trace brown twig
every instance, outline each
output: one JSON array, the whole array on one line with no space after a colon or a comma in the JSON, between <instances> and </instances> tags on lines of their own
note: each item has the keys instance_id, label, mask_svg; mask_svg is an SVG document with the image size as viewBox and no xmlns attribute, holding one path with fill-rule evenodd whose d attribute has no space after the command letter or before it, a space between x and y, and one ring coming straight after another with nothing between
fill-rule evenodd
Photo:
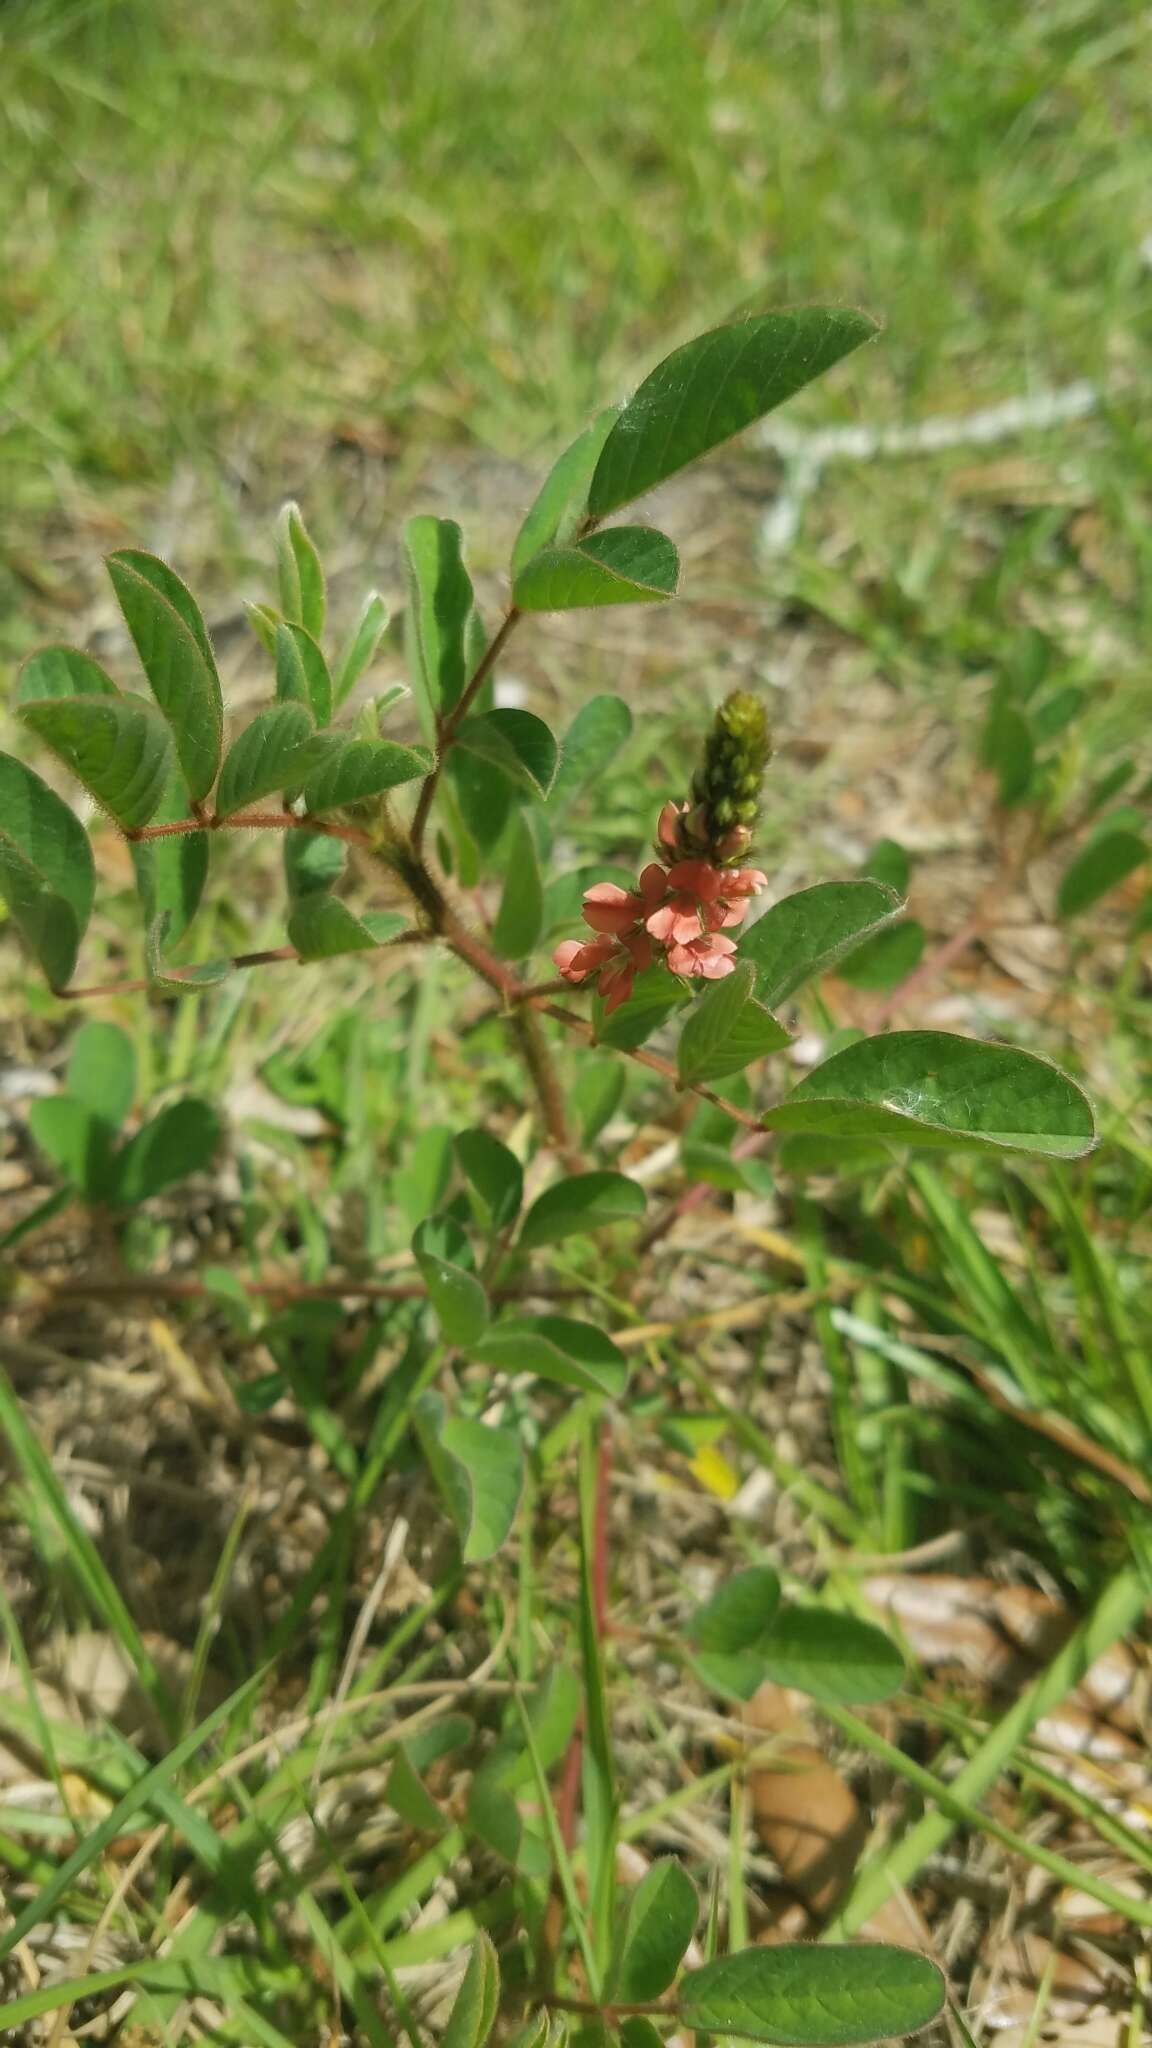
<instances>
[{"instance_id":1,"label":"brown twig","mask_svg":"<svg viewBox=\"0 0 1152 2048\"><path fill-rule=\"evenodd\" d=\"M80 1000L140 993L163 997L171 993L166 984L180 981L195 992L195 968L165 970L163 980L158 982L143 978L133 978L107 984L71 987L55 991L61 1000ZM286 963L308 964L293 946L286 946L229 956L227 964L231 970L241 970L262 965ZM384 952L406 945L428 943L431 934L413 929L397 935L377 950Z\"/></svg>"},{"instance_id":2,"label":"brown twig","mask_svg":"<svg viewBox=\"0 0 1152 2048\"><path fill-rule=\"evenodd\" d=\"M85 1300L117 1300L138 1297L176 1301L209 1299L213 1293L209 1285L200 1278L127 1273L101 1277L35 1281L52 1299ZM381 1283L342 1279L334 1282L308 1283L285 1277L243 1282L244 1291L254 1298L278 1301L332 1300L402 1301L428 1299L428 1290L422 1283ZM580 1298L584 1289L543 1287L533 1281L511 1286L491 1288L492 1299L514 1300L537 1295L551 1299Z\"/></svg>"}]
</instances>

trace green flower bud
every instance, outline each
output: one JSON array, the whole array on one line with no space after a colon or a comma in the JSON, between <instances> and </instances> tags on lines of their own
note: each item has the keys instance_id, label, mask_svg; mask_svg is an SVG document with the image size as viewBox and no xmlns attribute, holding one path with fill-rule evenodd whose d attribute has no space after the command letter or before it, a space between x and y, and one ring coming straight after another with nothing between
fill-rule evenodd
<instances>
[{"instance_id":1,"label":"green flower bud","mask_svg":"<svg viewBox=\"0 0 1152 2048\"><path fill-rule=\"evenodd\" d=\"M692 786L691 838L698 844L706 844L715 860L740 858L730 850L733 833L738 831L745 851L758 818L762 780L771 752L771 737L764 706L750 692L733 692L719 708Z\"/></svg>"}]
</instances>

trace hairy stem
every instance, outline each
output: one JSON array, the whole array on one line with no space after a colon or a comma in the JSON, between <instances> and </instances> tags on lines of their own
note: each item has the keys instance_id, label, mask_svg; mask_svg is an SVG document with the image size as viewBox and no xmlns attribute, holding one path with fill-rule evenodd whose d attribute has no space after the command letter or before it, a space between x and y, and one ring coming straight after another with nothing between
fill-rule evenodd
<instances>
[{"instance_id":1,"label":"hairy stem","mask_svg":"<svg viewBox=\"0 0 1152 2048\"><path fill-rule=\"evenodd\" d=\"M167 837L235 828L246 829L296 829L339 839L350 844L372 847L374 843L368 832L309 815L298 816L288 811L240 812L221 817L202 814L185 819L124 830L124 836L133 843Z\"/></svg>"}]
</instances>

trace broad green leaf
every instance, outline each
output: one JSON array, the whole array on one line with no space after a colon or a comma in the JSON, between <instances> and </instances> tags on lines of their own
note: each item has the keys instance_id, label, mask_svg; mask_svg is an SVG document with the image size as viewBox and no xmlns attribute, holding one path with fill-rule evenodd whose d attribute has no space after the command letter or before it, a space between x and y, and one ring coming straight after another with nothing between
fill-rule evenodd
<instances>
[{"instance_id":1,"label":"broad green leaf","mask_svg":"<svg viewBox=\"0 0 1152 2048\"><path fill-rule=\"evenodd\" d=\"M1071 917L1088 908L1142 866L1149 859L1149 848L1145 841L1130 829L1103 832L1088 843L1076 856L1065 873L1059 888L1057 906L1061 917Z\"/></svg>"},{"instance_id":2,"label":"broad green leaf","mask_svg":"<svg viewBox=\"0 0 1152 2048\"><path fill-rule=\"evenodd\" d=\"M340 840L324 833L290 830L283 833L283 863L288 897L293 905L300 897L330 891L342 877L346 864L346 848Z\"/></svg>"},{"instance_id":3,"label":"broad green leaf","mask_svg":"<svg viewBox=\"0 0 1152 2048\"><path fill-rule=\"evenodd\" d=\"M886 1138L895 1143L934 1146L974 1145L989 1150L1020 1149L1056 1158L1076 1159L1092 1149L1096 1136L1091 1104L1076 1084L1048 1061L1016 1049L929 1031L884 1034L846 1047L807 1076L780 1105L764 1113L765 1127L850 1138Z\"/></svg>"},{"instance_id":4,"label":"broad green leaf","mask_svg":"<svg viewBox=\"0 0 1152 2048\"><path fill-rule=\"evenodd\" d=\"M313 735L312 715L302 702L284 701L262 710L233 742L225 758L216 794L215 807L217 817L226 818L272 793L282 791L291 785L295 772L293 764L303 743Z\"/></svg>"},{"instance_id":5,"label":"broad green leaf","mask_svg":"<svg viewBox=\"0 0 1152 2048\"><path fill-rule=\"evenodd\" d=\"M457 1134L454 1142L461 1169L485 1206L492 1232L500 1232L516 1219L523 1195L523 1170L519 1160L506 1146L482 1129L470 1129Z\"/></svg>"},{"instance_id":6,"label":"broad green leaf","mask_svg":"<svg viewBox=\"0 0 1152 2048\"><path fill-rule=\"evenodd\" d=\"M612 1999L624 2002L646 2003L659 1997L671 1984L695 1932L699 1907L695 1888L681 1864L671 1857L655 1860L629 1899L620 1965Z\"/></svg>"},{"instance_id":7,"label":"broad green leaf","mask_svg":"<svg viewBox=\"0 0 1152 2048\"><path fill-rule=\"evenodd\" d=\"M564 543L572 537L585 513L589 485L605 440L621 410L619 404L603 410L557 460L534 501L518 533L511 559L511 571L514 580L538 551L554 542Z\"/></svg>"},{"instance_id":8,"label":"broad green leaf","mask_svg":"<svg viewBox=\"0 0 1152 2048\"><path fill-rule=\"evenodd\" d=\"M298 505L288 501L279 514L276 527L276 551L281 611L287 621L301 625L316 641L322 635L326 613L326 591L324 574L318 553L305 527Z\"/></svg>"},{"instance_id":9,"label":"broad green leaf","mask_svg":"<svg viewBox=\"0 0 1152 2048\"><path fill-rule=\"evenodd\" d=\"M0 894L24 943L35 956L52 989L64 989L73 973L81 939L91 914L95 880L91 846L86 832L73 812L36 773L14 758L0 753Z\"/></svg>"},{"instance_id":10,"label":"broad green leaf","mask_svg":"<svg viewBox=\"0 0 1152 2048\"><path fill-rule=\"evenodd\" d=\"M623 2048L664 2048L664 2037L651 2020L641 2015L632 2015L622 2021L618 2029L619 2038Z\"/></svg>"},{"instance_id":11,"label":"broad green leaf","mask_svg":"<svg viewBox=\"0 0 1152 2048\"><path fill-rule=\"evenodd\" d=\"M947 1990L942 1972L928 1958L912 1950L871 1943L844 1945L808 1943L746 1949L710 1962L683 1977L678 1988L678 2020L686 2029L773 2043L775 2048L840 2048L905 2035L927 2025L942 2010Z\"/></svg>"},{"instance_id":12,"label":"broad green leaf","mask_svg":"<svg viewBox=\"0 0 1152 2048\"><path fill-rule=\"evenodd\" d=\"M619 509L766 415L877 332L876 322L851 309L808 308L757 316L712 330L677 349L651 372L622 410L601 451L588 496L589 511L598 518Z\"/></svg>"},{"instance_id":13,"label":"broad green leaf","mask_svg":"<svg viewBox=\"0 0 1152 2048\"><path fill-rule=\"evenodd\" d=\"M337 735L319 735L309 743L309 757L312 763L303 786L306 811L316 813L352 805L425 775L429 764L423 755L389 741L368 742Z\"/></svg>"},{"instance_id":14,"label":"broad green leaf","mask_svg":"<svg viewBox=\"0 0 1152 2048\"><path fill-rule=\"evenodd\" d=\"M478 717L466 719L457 731L456 745L495 766L513 785L533 797L547 797L556 772L558 753L555 739L546 724L532 713L515 708L494 709Z\"/></svg>"},{"instance_id":15,"label":"broad green leaf","mask_svg":"<svg viewBox=\"0 0 1152 2048\"><path fill-rule=\"evenodd\" d=\"M328 724L333 712L333 684L325 658L318 644L300 624L282 621L277 627L275 643L276 675L276 695L279 703L299 703L310 711L317 727L322 728Z\"/></svg>"},{"instance_id":16,"label":"broad green leaf","mask_svg":"<svg viewBox=\"0 0 1152 2048\"><path fill-rule=\"evenodd\" d=\"M93 1203L108 1197L114 1181L113 1152L114 1125L90 1107L65 1095L36 1099L30 1106L28 1120L33 1139L64 1179Z\"/></svg>"},{"instance_id":17,"label":"broad green leaf","mask_svg":"<svg viewBox=\"0 0 1152 2048\"><path fill-rule=\"evenodd\" d=\"M523 1453L518 1436L513 1431L497 1428L467 1418L446 1418L444 1403L436 1393L427 1392L419 1396L412 1411L420 1443L458 1531L465 1563L484 1561L496 1554L511 1532L523 1485Z\"/></svg>"},{"instance_id":18,"label":"broad green leaf","mask_svg":"<svg viewBox=\"0 0 1152 2048\"><path fill-rule=\"evenodd\" d=\"M916 919L905 919L883 929L841 961L838 971L842 979L857 988L881 992L894 989L917 968L924 952L927 937L924 928Z\"/></svg>"},{"instance_id":19,"label":"broad green leaf","mask_svg":"<svg viewBox=\"0 0 1152 2048\"><path fill-rule=\"evenodd\" d=\"M550 809L558 810L574 800L584 788L613 764L632 733L633 725L632 713L623 698L605 694L590 698L578 712L561 743L559 763L549 795Z\"/></svg>"},{"instance_id":20,"label":"broad green leaf","mask_svg":"<svg viewBox=\"0 0 1152 2048\"><path fill-rule=\"evenodd\" d=\"M371 665L387 627L389 618L388 606L379 592L372 591L367 596L346 643L337 659L333 675L333 707L338 709Z\"/></svg>"},{"instance_id":21,"label":"broad green leaf","mask_svg":"<svg viewBox=\"0 0 1152 2048\"><path fill-rule=\"evenodd\" d=\"M1032 786L1035 764L1035 746L1029 720L1019 709L999 693L994 700L982 735L982 756L986 764L996 775L999 786L999 802L1006 807L1014 806L1026 798Z\"/></svg>"},{"instance_id":22,"label":"broad green leaf","mask_svg":"<svg viewBox=\"0 0 1152 2048\"><path fill-rule=\"evenodd\" d=\"M423 514L408 521L403 532L408 571L408 601L405 617L405 637L413 695L427 740L435 739L438 718L453 708L463 692L468 672L468 627L474 604L472 584L462 558L463 535L458 523Z\"/></svg>"},{"instance_id":23,"label":"broad green leaf","mask_svg":"<svg viewBox=\"0 0 1152 2048\"><path fill-rule=\"evenodd\" d=\"M1088 693L1078 686L1066 685L1033 707L1030 714L1033 736L1038 745L1047 745L1072 723L1088 700Z\"/></svg>"},{"instance_id":24,"label":"broad green leaf","mask_svg":"<svg viewBox=\"0 0 1152 2048\"><path fill-rule=\"evenodd\" d=\"M397 1751L383 1793L384 1803L418 1832L428 1834L441 1834L447 1829L447 1821L424 1785L405 1748L402 1744Z\"/></svg>"},{"instance_id":25,"label":"broad green leaf","mask_svg":"<svg viewBox=\"0 0 1152 2048\"><path fill-rule=\"evenodd\" d=\"M645 527L618 527L592 534L568 547L549 547L534 555L517 577L513 587L513 602L521 612L556 611L629 603L663 602L676 595L681 570L676 546L663 534Z\"/></svg>"},{"instance_id":26,"label":"broad green leaf","mask_svg":"<svg viewBox=\"0 0 1152 2048\"><path fill-rule=\"evenodd\" d=\"M501 840L517 797L513 781L506 772L507 763L500 767L467 748L453 748L447 758L448 779L456 800L460 825L476 848L489 851Z\"/></svg>"},{"instance_id":27,"label":"broad green leaf","mask_svg":"<svg viewBox=\"0 0 1152 2048\"><path fill-rule=\"evenodd\" d=\"M391 1189L412 1230L439 1207L447 1189L451 1175L453 1134L446 1125L424 1125L408 1150L401 1166L392 1178Z\"/></svg>"},{"instance_id":28,"label":"broad green leaf","mask_svg":"<svg viewBox=\"0 0 1152 2048\"><path fill-rule=\"evenodd\" d=\"M756 971L752 962L744 960L728 976L710 985L689 1010L682 1029L677 1055L680 1080L687 1085L704 1084L742 1071L756 1060L791 1043L790 1037L768 1010L755 1000Z\"/></svg>"},{"instance_id":29,"label":"broad green leaf","mask_svg":"<svg viewBox=\"0 0 1152 2048\"><path fill-rule=\"evenodd\" d=\"M489 1324L489 1309L485 1289L475 1274L459 1261L458 1250L467 1246L462 1229L450 1218L430 1217L418 1226L411 1245L444 1338L451 1345L465 1347L480 1338Z\"/></svg>"},{"instance_id":30,"label":"broad green leaf","mask_svg":"<svg viewBox=\"0 0 1152 2048\"><path fill-rule=\"evenodd\" d=\"M475 1776L469 1791L466 1814L466 1827L469 1834L514 1868L520 1865L524 1833L520 1812L515 1798L481 1770Z\"/></svg>"},{"instance_id":31,"label":"broad green leaf","mask_svg":"<svg viewBox=\"0 0 1152 2048\"><path fill-rule=\"evenodd\" d=\"M690 1639L701 1652L730 1654L751 1648L763 1638L778 1610L781 1590L778 1575L768 1567L752 1567L733 1574L692 1616L688 1628Z\"/></svg>"},{"instance_id":32,"label":"broad green leaf","mask_svg":"<svg viewBox=\"0 0 1152 2048\"><path fill-rule=\"evenodd\" d=\"M616 1059L597 1059L589 1055L582 1059L571 1093L571 1106L580 1126L584 1144L592 1144L615 1114L623 1098L627 1079L624 1064Z\"/></svg>"},{"instance_id":33,"label":"broad green leaf","mask_svg":"<svg viewBox=\"0 0 1152 2048\"><path fill-rule=\"evenodd\" d=\"M888 887L900 896L905 895L910 877L911 863L905 848L898 842L890 838L883 838L874 844L862 865L862 875Z\"/></svg>"},{"instance_id":34,"label":"broad green leaf","mask_svg":"<svg viewBox=\"0 0 1152 2048\"><path fill-rule=\"evenodd\" d=\"M661 965L646 970L636 977L630 998L609 1017L605 1015L603 1000L597 995L594 999L592 1013L596 1043L622 1051L631 1051L640 1046L689 999L686 985L671 975L665 966Z\"/></svg>"},{"instance_id":35,"label":"broad green leaf","mask_svg":"<svg viewBox=\"0 0 1152 2048\"><path fill-rule=\"evenodd\" d=\"M616 1399L623 1393L628 1377L628 1361L611 1339L594 1327L566 1317L550 1316L510 1318L492 1326L481 1340L469 1348L472 1359L511 1373L525 1372L584 1391L602 1393Z\"/></svg>"},{"instance_id":36,"label":"broad green leaf","mask_svg":"<svg viewBox=\"0 0 1152 2048\"><path fill-rule=\"evenodd\" d=\"M525 959L537 945L543 930L544 914L543 887L534 837L526 820L522 817L517 819L508 858L503 890L491 934L493 948L502 958L517 961Z\"/></svg>"},{"instance_id":37,"label":"broad green leaf","mask_svg":"<svg viewBox=\"0 0 1152 2048\"><path fill-rule=\"evenodd\" d=\"M134 1206L194 1173L208 1169L221 1141L221 1127L213 1106L195 1097L185 1097L162 1109L134 1135L119 1157L114 1198L123 1206Z\"/></svg>"},{"instance_id":38,"label":"broad green leaf","mask_svg":"<svg viewBox=\"0 0 1152 2048\"><path fill-rule=\"evenodd\" d=\"M496 1953L488 1936L480 1932L474 1943L465 1975L441 2039L440 2048L483 2048L494 2025L499 2002L500 1976Z\"/></svg>"},{"instance_id":39,"label":"broad green leaf","mask_svg":"<svg viewBox=\"0 0 1152 2048\"><path fill-rule=\"evenodd\" d=\"M902 902L894 891L870 879L819 884L788 897L769 908L739 939L739 955L756 967L756 996L767 1009L774 1009L808 981L827 970L863 940L889 924L902 911Z\"/></svg>"},{"instance_id":40,"label":"broad green leaf","mask_svg":"<svg viewBox=\"0 0 1152 2048\"><path fill-rule=\"evenodd\" d=\"M158 808L171 773L172 751L168 728L154 707L138 696L86 696L54 698L23 704L21 718L57 755L95 799L124 829L132 830L149 822Z\"/></svg>"},{"instance_id":41,"label":"broad green leaf","mask_svg":"<svg viewBox=\"0 0 1152 2048\"><path fill-rule=\"evenodd\" d=\"M756 1647L764 1678L829 1703L873 1702L888 1698L903 1682L906 1670L900 1649L881 1629L851 1616L818 1607L788 1607L778 1614Z\"/></svg>"},{"instance_id":42,"label":"broad green leaf","mask_svg":"<svg viewBox=\"0 0 1152 2048\"><path fill-rule=\"evenodd\" d=\"M174 946L190 925L201 900L209 866L209 833L201 831L131 843L131 855L147 928L166 917L166 941ZM169 823L187 819L191 813L190 797L182 772L174 765L152 823Z\"/></svg>"},{"instance_id":43,"label":"broad green leaf","mask_svg":"<svg viewBox=\"0 0 1152 2048\"><path fill-rule=\"evenodd\" d=\"M107 557L108 572L143 668L157 702L172 731L178 758L193 800L207 797L217 774L222 741L223 711L220 686L203 622L192 596L170 569L155 556L125 550Z\"/></svg>"},{"instance_id":44,"label":"broad green leaf","mask_svg":"<svg viewBox=\"0 0 1152 2048\"><path fill-rule=\"evenodd\" d=\"M288 937L303 961L313 961L355 952L374 950L399 936L407 927L407 920L397 912L369 912L356 914L341 900L320 889L298 895L288 918Z\"/></svg>"},{"instance_id":45,"label":"broad green leaf","mask_svg":"<svg viewBox=\"0 0 1152 2048\"><path fill-rule=\"evenodd\" d=\"M531 1250L575 1234L585 1234L608 1225L642 1216L646 1207L646 1196L639 1184L623 1175L607 1170L567 1176L544 1191L529 1209L517 1241L521 1250Z\"/></svg>"},{"instance_id":46,"label":"broad green leaf","mask_svg":"<svg viewBox=\"0 0 1152 2048\"><path fill-rule=\"evenodd\" d=\"M119 1129L132 1106L136 1085L136 1064L134 1047L127 1033L114 1024L100 1021L90 1021L83 1024L71 1043L66 1078L67 1094L114 1129Z\"/></svg>"},{"instance_id":47,"label":"broad green leaf","mask_svg":"<svg viewBox=\"0 0 1152 2048\"><path fill-rule=\"evenodd\" d=\"M17 681L14 702L17 709L27 704L61 698L88 696L119 698L120 694L117 684L91 656L66 646L54 646L36 652L24 663Z\"/></svg>"}]
</instances>

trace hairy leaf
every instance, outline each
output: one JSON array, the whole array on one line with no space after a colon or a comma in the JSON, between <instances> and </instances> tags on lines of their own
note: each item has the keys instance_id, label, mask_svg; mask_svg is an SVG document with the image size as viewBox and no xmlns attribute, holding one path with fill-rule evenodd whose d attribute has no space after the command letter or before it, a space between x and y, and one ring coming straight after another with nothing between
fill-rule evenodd
<instances>
[{"instance_id":1,"label":"hairy leaf","mask_svg":"<svg viewBox=\"0 0 1152 2048\"><path fill-rule=\"evenodd\" d=\"M305 808L310 814L350 806L425 775L429 764L423 755L389 741L365 741L332 734L318 735L308 745L309 767L304 785Z\"/></svg>"},{"instance_id":2,"label":"hairy leaf","mask_svg":"<svg viewBox=\"0 0 1152 2048\"><path fill-rule=\"evenodd\" d=\"M395 938L408 927L403 915L391 912L364 912L357 915L342 901L319 889L298 896L288 917L288 937L304 961L314 961L354 952L373 950Z\"/></svg>"},{"instance_id":3,"label":"hairy leaf","mask_svg":"<svg viewBox=\"0 0 1152 2048\"><path fill-rule=\"evenodd\" d=\"M555 611L639 602L663 602L677 595L680 567L677 549L665 535L644 527L617 527L596 533L566 548L545 548L532 557L513 583L513 601L521 611Z\"/></svg>"},{"instance_id":4,"label":"hairy leaf","mask_svg":"<svg viewBox=\"0 0 1152 2048\"><path fill-rule=\"evenodd\" d=\"M526 820L522 817L517 820L508 859L502 896L492 928L492 945L501 958L517 961L525 959L538 943L543 929L544 913L543 887L534 837Z\"/></svg>"},{"instance_id":5,"label":"hairy leaf","mask_svg":"<svg viewBox=\"0 0 1152 2048\"><path fill-rule=\"evenodd\" d=\"M586 1234L604 1226L643 1215L646 1205L645 1193L636 1181L613 1171L598 1171L568 1176L542 1192L527 1213L518 1240L520 1250L534 1249L574 1234Z\"/></svg>"},{"instance_id":6,"label":"hairy leaf","mask_svg":"<svg viewBox=\"0 0 1152 2048\"><path fill-rule=\"evenodd\" d=\"M1076 1084L1048 1061L1019 1050L929 1031L884 1034L846 1047L807 1076L783 1103L765 1113L766 1127L849 1138L885 1138L895 1143L935 1146L971 1145L990 1150L1023 1150L1064 1159L1082 1157L1096 1142L1091 1104Z\"/></svg>"},{"instance_id":7,"label":"hairy leaf","mask_svg":"<svg viewBox=\"0 0 1152 2048\"><path fill-rule=\"evenodd\" d=\"M623 409L602 449L588 494L589 511L598 518L624 506L767 414L876 333L876 322L850 309L809 308L757 316L718 328L685 344L656 366Z\"/></svg>"},{"instance_id":8,"label":"hairy leaf","mask_svg":"<svg viewBox=\"0 0 1152 2048\"><path fill-rule=\"evenodd\" d=\"M298 774L299 749L313 734L312 716L302 702L284 701L262 710L233 742L225 758L217 790L215 806L217 817L228 817L269 794L287 789Z\"/></svg>"},{"instance_id":9,"label":"hairy leaf","mask_svg":"<svg viewBox=\"0 0 1152 2048\"><path fill-rule=\"evenodd\" d=\"M523 1193L523 1170L518 1159L506 1146L482 1129L470 1129L457 1134L454 1143L461 1168L487 1209L491 1229L498 1233L515 1220L521 1205Z\"/></svg>"},{"instance_id":10,"label":"hairy leaf","mask_svg":"<svg viewBox=\"0 0 1152 2048\"><path fill-rule=\"evenodd\" d=\"M654 1861L630 1897L620 1964L613 1998L625 2002L646 2002L656 1999L671 1985L695 1930L699 1907L695 1888L681 1864L671 1857Z\"/></svg>"},{"instance_id":11,"label":"hairy leaf","mask_svg":"<svg viewBox=\"0 0 1152 2048\"><path fill-rule=\"evenodd\" d=\"M627 1360L610 1338L590 1325L566 1317L540 1316L505 1319L493 1326L479 1342L470 1347L470 1357L511 1373L528 1372L561 1384L618 1398L625 1389L628 1373Z\"/></svg>"},{"instance_id":12,"label":"hairy leaf","mask_svg":"<svg viewBox=\"0 0 1152 2048\"><path fill-rule=\"evenodd\" d=\"M196 603L178 577L158 557L127 549L107 557L107 568L121 609L157 703L172 731L177 755L193 800L207 797L218 771L223 734L223 710L220 686L206 631Z\"/></svg>"},{"instance_id":13,"label":"hairy leaf","mask_svg":"<svg viewBox=\"0 0 1152 2048\"><path fill-rule=\"evenodd\" d=\"M73 972L81 940L91 914L95 881L93 857L88 836L73 812L36 773L12 757L0 753L0 890L13 922L53 989L65 988Z\"/></svg>"},{"instance_id":14,"label":"hairy leaf","mask_svg":"<svg viewBox=\"0 0 1152 2048\"><path fill-rule=\"evenodd\" d=\"M326 614L326 591L324 574L318 553L305 527L298 505L290 501L284 505L278 517L276 531L276 549L281 611L287 621L301 625L316 641L322 633Z\"/></svg>"},{"instance_id":15,"label":"hairy leaf","mask_svg":"<svg viewBox=\"0 0 1152 2048\"><path fill-rule=\"evenodd\" d=\"M1102 831L1078 853L1063 876L1058 893L1058 911L1063 918L1078 915L1116 887L1149 859L1148 844L1132 830Z\"/></svg>"},{"instance_id":16,"label":"hairy leaf","mask_svg":"<svg viewBox=\"0 0 1152 2048\"><path fill-rule=\"evenodd\" d=\"M678 1069L681 1080L688 1085L702 1084L736 1074L760 1058L791 1043L790 1037L769 1011L755 999L756 971L752 961L741 961L731 975L709 985L686 1015L678 1048Z\"/></svg>"},{"instance_id":17,"label":"hairy leaf","mask_svg":"<svg viewBox=\"0 0 1152 2048\"><path fill-rule=\"evenodd\" d=\"M883 928L901 913L902 903L895 891L871 879L818 884L772 905L738 940L740 959L751 961L756 969L756 991L759 1001L771 1010L778 1006L805 983L825 971L864 940Z\"/></svg>"},{"instance_id":18,"label":"hairy leaf","mask_svg":"<svg viewBox=\"0 0 1152 2048\"><path fill-rule=\"evenodd\" d=\"M619 405L605 409L558 458L524 520L513 548L511 567L514 580L539 550L555 542L562 544L571 538L585 513L588 490L603 444L621 409Z\"/></svg>"},{"instance_id":19,"label":"hairy leaf","mask_svg":"<svg viewBox=\"0 0 1152 2048\"><path fill-rule=\"evenodd\" d=\"M414 1404L413 1415L422 1446L457 1529L465 1562L485 1561L495 1555L511 1532L523 1486L523 1452L516 1433L465 1418L447 1418L441 1397L426 1391Z\"/></svg>"},{"instance_id":20,"label":"hairy leaf","mask_svg":"<svg viewBox=\"0 0 1152 2048\"><path fill-rule=\"evenodd\" d=\"M24 704L21 713L24 723L44 740L103 808L125 829L131 830L149 822L159 805L171 772L172 758L168 729L157 711L140 697L83 695L73 698L55 698Z\"/></svg>"},{"instance_id":21,"label":"hairy leaf","mask_svg":"<svg viewBox=\"0 0 1152 2048\"><path fill-rule=\"evenodd\" d=\"M195 1097L185 1097L163 1108L134 1135L119 1157L114 1198L123 1206L134 1206L191 1174L209 1167L221 1140L221 1127L213 1106Z\"/></svg>"},{"instance_id":22,"label":"hairy leaf","mask_svg":"<svg viewBox=\"0 0 1152 2048\"><path fill-rule=\"evenodd\" d=\"M804 1944L743 1949L685 1974L678 1988L678 2019L686 2029L776 2044L776 2048L840 2048L908 2034L928 2024L943 2007L947 1987L941 1971L928 1958L908 1949L872 1944Z\"/></svg>"}]
</instances>

